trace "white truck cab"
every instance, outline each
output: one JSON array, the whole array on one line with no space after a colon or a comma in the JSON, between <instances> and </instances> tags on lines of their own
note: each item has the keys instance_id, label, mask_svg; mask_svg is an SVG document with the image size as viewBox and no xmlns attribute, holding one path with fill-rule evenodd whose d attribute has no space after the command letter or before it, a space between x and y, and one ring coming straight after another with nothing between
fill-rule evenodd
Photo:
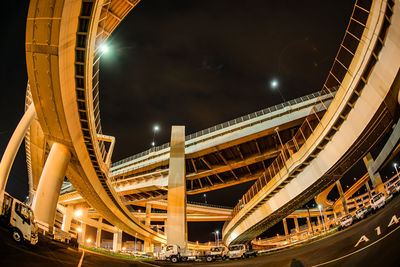
<instances>
[{"instance_id":1,"label":"white truck cab","mask_svg":"<svg viewBox=\"0 0 400 267\"><path fill-rule=\"evenodd\" d=\"M367 216L368 212L368 208L364 206L356 210L355 215L358 220L360 220Z\"/></svg>"},{"instance_id":2,"label":"white truck cab","mask_svg":"<svg viewBox=\"0 0 400 267\"><path fill-rule=\"evenodd\" d=\"M237 245L233 245L229 246L229 255L228 253L229 259L241 258L245 258L246 248L247 247L243 244L235 244Z\"/></svg>"},{"instance_id":3,"label":"white truck cab","mask_svg":"<svg viewBox=\"0 0 400 267\"><path fill-rule=\"evenodd\" d=\"M0 215L3 222L9 227L12 234L12 238L18 243L21 243L22 241L26 241L33 245L35 245L38 241L38 229L36 224L34 218L33 212L29 206L14 198L7 193L5 193Z\"/></svg>"},{"instance_id":4,"label":"white truck cab","mask_svg":"<svg viewBox=\"0 0 400 267\"><path fill-rule=\"evenodd\" d=\"M172 245L168 245L166 246L164 255L165 259L171 261L172 263L176 263L180 261L192 261L196 260L196 255L190 250L181 249L180 246L174 244Z\"/></svg>"},{"instance_id":5,"label":"white truck cab","mask_svg":"<svg viewBox=\"0 0 400 267\"><path fill-rule=\"evenodd\" d=\"M384 206L386 201L386 199L383 193L380 193L376 195L370 200L371 206L371 207L374 211Z\"/></svg>"},{"instance_id":6,"label":"white truck cab","mask_svg":"<svg viewBox=\"0 0 400 267\"><path fill-rule=\"evenodd\" d=\"M353 223L353 218L351 214L350 214L343 216L340 220L340 226L343 228L345 228L349 226Z\"/></svg>"},{"instance_id":7,"label":"white truck cab","mask_svg":"<svg viewBox=\"0 0 400 267\"><path fill-rule=\"evenodd\" d=\"M212 247L206 254L206 261L209 262L219 259L226 260L224 259L228 258L228 249L224 246L214 246L216 247Z\"/></svg>"}]
</instances>

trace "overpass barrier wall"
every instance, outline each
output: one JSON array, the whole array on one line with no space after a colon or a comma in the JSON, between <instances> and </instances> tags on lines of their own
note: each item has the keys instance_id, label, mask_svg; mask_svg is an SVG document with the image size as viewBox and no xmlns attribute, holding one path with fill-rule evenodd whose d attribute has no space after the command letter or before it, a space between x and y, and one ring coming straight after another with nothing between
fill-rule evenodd
<instances>
[{"instance_id":1,"label":"overpass barrier wall","mask_svg":"<svg viewBox=\"0 0 400 267\"><path fill-rule=\"evenodd\" d=\"M329 102L334 94L335 89L331 89L306 95L280 104L269 107L259 111L242 116L224 123L219 124L203 130L194 133L186 136L185 139L186 142L194 139L199 138L212 133L250 120L256 118L270 114L274 112L279 111L286 109L291 109L292 106L308 101L316 99L319 101ZM142 152L121 160L111 164L111 170L114 176L118 174L117 169L123 168L128 165L124 163L127 163L159 151L166 150L165 152L169 152L167 150L170 146L169 142L160 146L154 147ZM326 97L328 95L331 97Z\"/></svg>"}]
</instances>

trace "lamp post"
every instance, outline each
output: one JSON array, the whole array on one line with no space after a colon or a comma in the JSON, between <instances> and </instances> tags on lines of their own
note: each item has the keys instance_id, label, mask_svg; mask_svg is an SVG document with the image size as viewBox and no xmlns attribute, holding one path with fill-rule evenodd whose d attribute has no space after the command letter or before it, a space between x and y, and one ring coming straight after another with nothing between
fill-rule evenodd
<instances>
[{"instance_id":1,"label":"lamp post","mask_svg":"<svg viewBox=\"0 0 400 267\"><path fill-rule=\"evenodd\" d=\"M137 232L135 235L135 240L134 251L136 254L136 248L137 236Z\"/></svg>"},{"instance_id":2,"label":"lamp post","mask_svg":"<svg viewBox=\"0 0 400 267\"><path fill-rule=\"evenodd\" d=\"M320 212L321 217L324 230L325 232L326 230L326 229L323 215L322 214L322 207L319 203L318 207Z\"/></svg>"},{"instance_id":3,"label":"lamp post","mask_svg":"<svg viewBox=\"0 0 400 267\"><path fill-rule=\"evenodd\" d=\"M279 83L277 79L272 79L274 80L271 80L270 84L270 88L273 90L277 90L281 97L282 98L283 102L287 102L286 101L284 97L279 88Z\"/></svg>"},{"instance_id":4,"label":"lamp post","mask_svg":"<svg viewBox=\"0 0 400 267\"><path fill-rule=\"evenodd\" d=\"M216 233L217 243L216 241L218 247L219 245L219 232L217 229Z\"/></svg>"},{"instance_id":5,"label":"lamp post","mask_svg":"<svg viewBox=\"0 0 400 267\"><path fill-rule=\"evenodd\" d=\"M308 205L306 205L307 210L308 212L308 216L312 231L313 235L314 234L314 230L312 225L310 213Z\"/></svg>"},{"instance_id":6,"label":"lamp post","mask_svg":"<svg viewBox=\"0 0 400 267\"><path fill-rule=\"evenodd\" d=\"M153 137L151 145L152 143L152 147L156 146L155 145L155 136L156 132L160 131L159 130L159 126L157 125L156 124L153 128Z\"/></svg>"},{"instance_id":7,"label":"lamp post","mask_svg":"<svg viewBox=\"0 0 400 267\"><path fill-rule=\"evenodd\" d=\"M399 173L397 167L397 163L394 163L394 167L396 171L397 177L399 177Z\"/></svg>"},{"instance_id":8,"label":"lamp post","mask_svg":"<svg viewBox=\"0 0 400 267\"><path fill-rule=\"evenodd\" d=\"M203 194L203 196L205 200L205 204L207 204L207 198L206 200L207 195L205 194Z\"/></svg>"}]
</instances>

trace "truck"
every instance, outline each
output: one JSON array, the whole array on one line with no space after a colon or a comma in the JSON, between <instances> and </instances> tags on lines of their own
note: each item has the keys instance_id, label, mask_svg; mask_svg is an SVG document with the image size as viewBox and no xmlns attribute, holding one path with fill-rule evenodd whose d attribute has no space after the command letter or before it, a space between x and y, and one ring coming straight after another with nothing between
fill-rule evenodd
<instances>
[{"instance_id":1,"label":"truck","mask_svg":"<svg viewBox=\"0 0 400 267\"><path fill-rule=\"evenodd\" d=\"M370 200L371 207L373 211L375 211L384 206L386 202L386 199L383 193L380 193L376 195Z\"/></svg>"},{"instance_id":2,"label":"truck","mask_svg":"<svg viewBox=\"0 0 400 267\"><path fill-rule=\"evenodd\" d=\"M237 245L233 245L229 246L229 255L228 253L229 259L247 258L246 257L246 246L243 244L235 244Z\"/></svg>"},{"instance_id":3,"label":"truck","mask_svg":"<svg viewBox=\"0 0 400 267\"><path fill-rule=\"evenodd\" d=\"M32 245L36 245L38 241L38 229L37 225L35 221L33 212L29 206L18 200L13 197L7 193L5 193L3 202L1 208L0 215L0 219L3 224L7 226L10 230L11 236L14 241L18 243L26 242Z\"/></svg>"},{"instance_id":4,"label":"truck","mask_svg":"<svg viewBox=\"0 0 400 267\"><path fill-rule=\"evenodd\" d=\"M348 214L344 216L340 219L340 228L343 229L349 226L353 223L353 218L351 214Z\"/></svg>"},{"instance_id":5,"label":"truck","mask_svg":"<svg viewBox=\"0 0 400 267\"><path fill-rule=\"evenodd\" d=\"M355 214L355 218L358 220L360 220L367 216L370 212L370 209L368 207L364 206L356 210Z\"/></svg>"},{"instance_id":6,"label":"truck","mask_svg":"<svg viewBox=\"0 0 400 267\"><path fill-rule=\"evenodd\" d=\"M164 258L172 262L172 263L176 263L182 261L195 261L196 257L195 253L191 250L185 249L181 249L179 245L174 244L172 245L168 245L166 246L164 255L161 256Z\"/></svg>"},{"instance_id":7,"label":"truck","mask_svg":"<svg viewBox=\"0 0 400 267\"><path fill-rule=\"evenodd\" d=\"M215 246L210 249L210 251L207 251L204 256L200 257L203 258L208 262L214 261L219 259L224 260L228 258L228 249L224 246Z\"/></svg>"}]
</instances>

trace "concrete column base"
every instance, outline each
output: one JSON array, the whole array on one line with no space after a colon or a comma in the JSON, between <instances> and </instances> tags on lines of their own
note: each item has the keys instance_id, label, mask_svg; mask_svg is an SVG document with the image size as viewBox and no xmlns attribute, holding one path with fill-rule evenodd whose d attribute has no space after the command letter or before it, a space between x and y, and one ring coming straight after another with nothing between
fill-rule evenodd
<instances>
[{"instance_id":1,"label":"concrete column base","mask_svg":"<svg viewBox=\"0 0 400 267\"><path fill-rule=\"evenodd\" d=\"M32 207L35 215L35 219L43 225L48 225L49 231L52 232L56 210L58 200L62 184L71 155L68 148L64 145L54 142L51 148L40 178L36 195Z\"/></svg>"}]
</instances>

